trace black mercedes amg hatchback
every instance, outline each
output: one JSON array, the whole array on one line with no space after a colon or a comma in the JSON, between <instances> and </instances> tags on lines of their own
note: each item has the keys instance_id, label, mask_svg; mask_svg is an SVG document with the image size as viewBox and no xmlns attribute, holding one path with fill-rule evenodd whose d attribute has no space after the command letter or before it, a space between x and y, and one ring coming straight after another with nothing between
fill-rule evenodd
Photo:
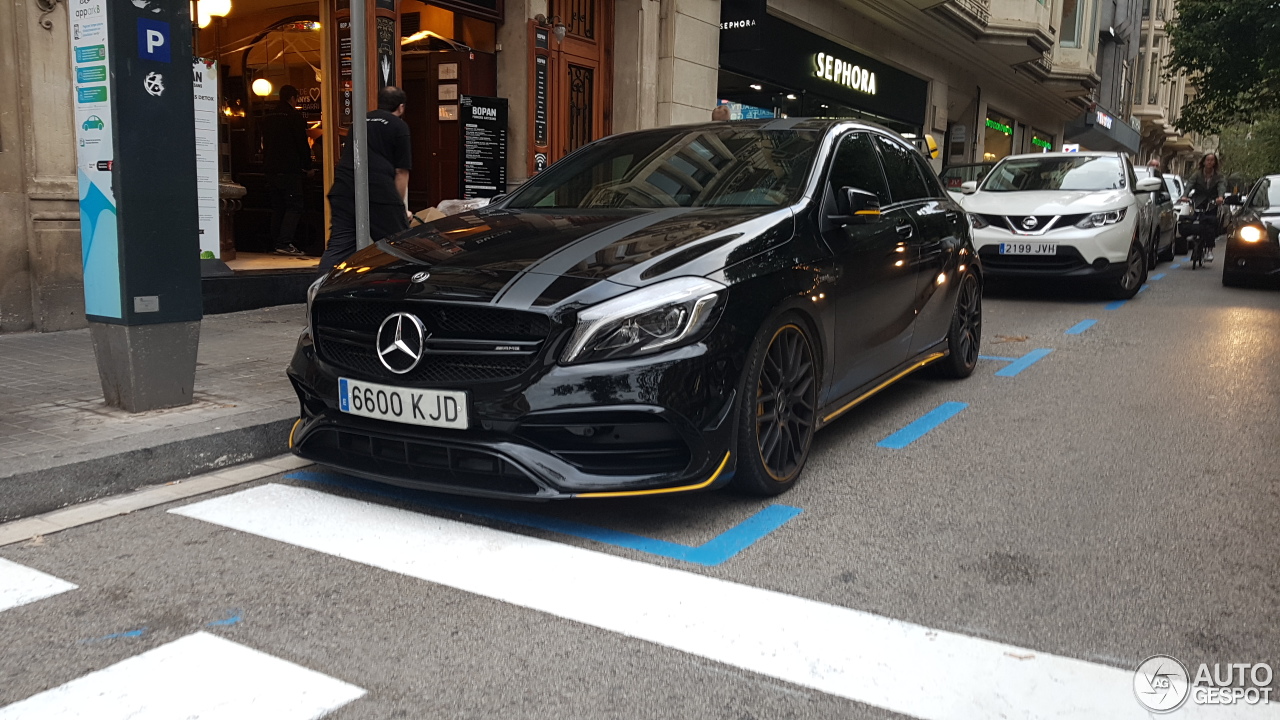
<instances>
[{"instance_id":1,"label":"black mercedes amg hatchback","mask_svg":"<svg viewBox=\"0 0 1280 720\"><path fill-rule=\"evenodd\" d=\"M981 272L965 217L917 150L890 131L862 123L790 119L675 127L617 135L584 146L488 207L416 227L359 252L320 280L309 293L309 321L288 371L302 406L289 442L297 455L357 476L417 488L475 495L536 499L633 496L734 486L759 495L784 492L801 476L816 431L895 381L928 364L950 377L968 377L977 362L981 335Z\"/></svg>"}]
</instances>

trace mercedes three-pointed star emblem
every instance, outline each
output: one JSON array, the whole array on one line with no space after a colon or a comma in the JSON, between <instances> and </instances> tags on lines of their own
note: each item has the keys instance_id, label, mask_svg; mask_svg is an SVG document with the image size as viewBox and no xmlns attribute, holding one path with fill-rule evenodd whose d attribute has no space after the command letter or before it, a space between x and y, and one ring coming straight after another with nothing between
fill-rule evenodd
<instances>
[{"instance_id":1,"label":"mercedes three-pointed star emblem","mask_svg":"<svg viewBox=\"0 0 1280 720\"><path fill-rule=\"evenodd\" d=\"M379 327L376 340L376 349L380 362L390 371L397 374L407 373L417 366L424 353L426 340L430 335L422 321L414 315L404 312L397 312L386 317Z\"/></svg>"}]
</instances>

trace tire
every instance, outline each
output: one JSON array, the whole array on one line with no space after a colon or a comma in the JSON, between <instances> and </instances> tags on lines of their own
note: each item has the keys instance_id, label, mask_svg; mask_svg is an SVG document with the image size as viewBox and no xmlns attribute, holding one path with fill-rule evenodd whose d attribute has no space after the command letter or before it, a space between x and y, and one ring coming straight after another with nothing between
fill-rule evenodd
<instances>
[{"instance_id":1,"label":"tire","mask_svg":"<svg viewBox=\"0 0 1280 720\"><path fill-rule=\"evenodd\" d=\"M1222 276L1222 286L1237 288L1246 286L1246 277L1241 273L1224 269Z\"/></svg>"},{"instance_id":2,"label":"tire","mask_svg":"<svg viewBox=\"0 0 1280 720\"><path fill-rule=\"evenodd\" d=\"M1111 298L1125 300L1134 298L1147 278L1147 264L1144 250L1136 241L1131 246L1126 262L1125 272L1111 284L1108 290L1108 294Z\"/></svg>"},{"instance_id":3,"label":"tire","mask_svg":"<svg viewBox=\"0 0 1280 720\"><path fill-rule=\"evenodd\" d=\"M763 496L779 495L793 487L804 468L818 421L817 393L819 377L808 329L792 314L786 314L766 326L753 342L739 393L736 447L737 461L731 488L744 493Z\"/></svg>"},{"instance_id":4,"label":"tire","mask_svg":"<svg viewBox=\"0 0 1280 720\"><path fill-rule=\"evenodd\" d=\"M976 367L980 351L982 330L982 288L977 276L972 273L968 273L962 276L950 328L946 339L948 355L936 364L938 374L945 378L960 379L969 377Z\"/></svg>"}]
</instances>

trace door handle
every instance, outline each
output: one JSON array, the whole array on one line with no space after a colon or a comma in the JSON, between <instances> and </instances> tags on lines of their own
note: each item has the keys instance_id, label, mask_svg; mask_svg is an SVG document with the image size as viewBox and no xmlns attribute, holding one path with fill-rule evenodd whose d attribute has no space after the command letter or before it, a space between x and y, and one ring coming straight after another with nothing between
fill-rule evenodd
<instances>
[{"instance_id":1,"label":"door handle","mask_svg":"<svg viewBox=\"0 0 1280 720\"><path fill-rule=\"evenodd\" d=\"M912 225L908 223L909 224L903 224L896 226L896 231L900 237L906 239L912 237L914 230Z\"/></svg>"}]
</instances>

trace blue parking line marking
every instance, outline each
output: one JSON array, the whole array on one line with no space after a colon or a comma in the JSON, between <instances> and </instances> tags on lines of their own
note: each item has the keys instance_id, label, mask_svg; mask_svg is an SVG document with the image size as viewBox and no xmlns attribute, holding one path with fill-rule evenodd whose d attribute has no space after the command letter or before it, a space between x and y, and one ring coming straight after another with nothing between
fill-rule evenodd
<instances>
[{"instance_id":1,"label":"blue parking line marking","mask_svg":"<svg viewBox=\"0 0 1280 720\"><path fill-rule=\"evenodd\" d=\"M1165 277L1165 273L1158 273L1158 274L1151 276L1149 279L1153 281L1157 281Z\"/></svg>"},{"instance_id":2,"label":"blue parking line marking","mask_svg":"<svg viewBox=\"0 0 1280 720\"><path fill-rule=\"evenodd\" d=\"M1073 335L1077 335L1081 334L1096 324L1097 320L1093 319L1086 319L1066 330L1064 334Z\"/></svg>"},{"instance_id":3,"label":"blue parking line marking","mask_svg":"<svg viewBox=\"0 0 1280 720\"><path fill-rule=\"evenodd\" d=\"M1052 352L1052 349L1047 349L1042 348L1031 351L1016 361L995 373L999 377L1014 377Z\"/></svg>"},{"instance_id":4,"label":"blue parking line marking","mask_svg":"<svg viewBox=\"0 0 1280 720\"><path fill-rule=\"evenodd\" d=\"M1181 267L1180 263L1175 263L1170 266L1171 269L1176 269Z\"/></svg>"},{"instance_id":5,"label":"blue parking line marking","mask_svg":"<svg viewBox=\"0 0 1280 720\"><path fill-rule=\"evenodd\" d=\"M286 479L357 490L362 493L405 501L410 503L548 531L581 538L704 566L716 566L725 562L781 527L791 519L802 513L800 508L783 505L769 505L735 526L699 546L690 546L518 510L485 506L484 502L382 485L335 473L308 471L299 471L284 475Z\"/></svg>"},{"instance_id":6,"label":"blue parking line marking","mask_svg":"<svg viewBox=\"0 0 1280 720\"><path fill-rule=\"evenodd\" d=\"M1139 294L1149 289L1151 287L1147 284L1143 284L1140 288L1138 292Z\"/></svg>"},{"instance_id":7,"label":"blue parking line marking","mask_svg":"<svg viewBox=\"0 0 1280 720\"><path fill-rule=\"evenodd\" d=\"M1106 310L1116 310L1124 306L1129 300L1118 300L1110 303L1103 307Z\"/></svg>"},{"instance_id":8,"label":"blue parking line marking","mask_svg":"<svg viewBox=\"0 0 1280 720\"><path fill-rule=\"evenodd\" d=\"M983 360L1005 362L1015 362L1018 358L998 356L979 355L979 359Z\"/></svg>"},{"instance_id":9,"label":"blue parking line marking","mask_svg":"<svg viewBox=\"0 0 1280 720\"><path fill-rule=\"evenodd\" d=\"M878 443L878 447L894 449L901 449L906 447L966 408L969 404L961 402L946 402Z\"/></svg>"}]
</instances>

